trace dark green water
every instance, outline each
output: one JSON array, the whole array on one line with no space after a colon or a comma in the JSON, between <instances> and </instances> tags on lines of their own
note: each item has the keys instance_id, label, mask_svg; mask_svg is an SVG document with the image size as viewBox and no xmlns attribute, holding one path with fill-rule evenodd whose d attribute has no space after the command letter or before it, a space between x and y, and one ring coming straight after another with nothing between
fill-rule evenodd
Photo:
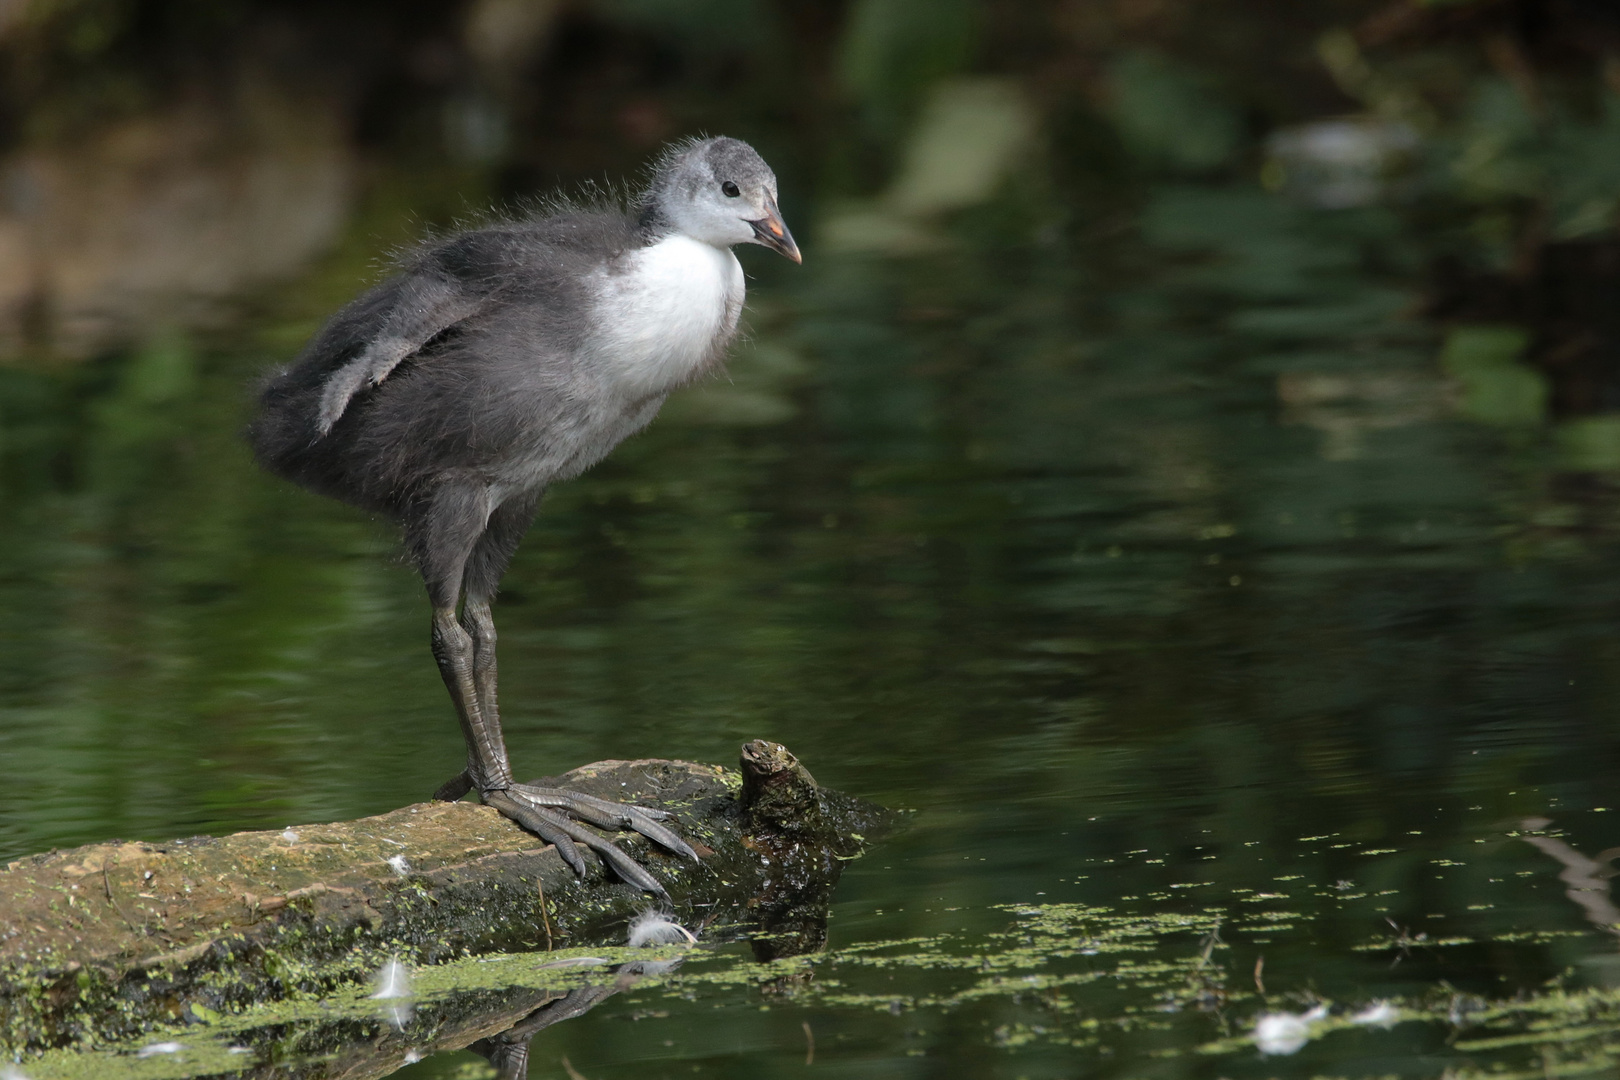
<instances>
[{"instance_id":1,"label":"dark green water","mask_svg":"<svg viewBox=\"0 0 1620 1080\"><path fill-rule=\"evenodd\" d=\"M747 738L781 740L827 785L915 812L912 828L848 870L831 919L833 956L808 988L762 988L702 960L538 1037L534 1074L602 1076L798 1076L813 1029L816 1070L839 1076L1433 1075L1499 1066L1540 1076L1614 1068L1615 1003L1604 997L1566 1069L1541 1042L1471 1050L1491 1003L1615 984L1615 944L1565 894L1558 863L1511 835L1525 816L1545 816L1587 855L1620 843L1620 553L1614 488L1571 465L1572 429L1501 425L1441 371L1442 331L1415 317L1420 244L1388 210L1312 211L1241 183L1146 190L1131 229L1044 231L1005 205L971 213L939 250L911 258L808 252L802 272L751 251L753 335L725 380L688 393L601 468L551 494L512 570L499 607L505 728L518 771L539 774L606 757L669 756L731 763ZM237 437L254 373L291 353L320 311L359 282L330 270L237 323L64 372L0 369L0 858L111 837L152 838L358 817L422 799L459 764L462 744L427 648L427 607L386 526L260 475ZM1261 1058L1245 1036L1266 1009L1302 1011L1319 996L1342 1017L1381 997L1429 1008L1421 1025L1325 1033L1297 1055ZM493 1076L470 1053L412 1065L410 1077Z\"/></svg>"}]
</instances>

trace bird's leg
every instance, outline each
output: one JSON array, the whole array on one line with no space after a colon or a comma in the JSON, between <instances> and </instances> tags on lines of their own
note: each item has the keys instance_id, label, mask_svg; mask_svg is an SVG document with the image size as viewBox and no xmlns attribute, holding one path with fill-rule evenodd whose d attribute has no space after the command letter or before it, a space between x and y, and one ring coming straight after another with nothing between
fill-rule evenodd
<instances>
[{"instance_id":1,"label":"bird's leg","mask_svg":"<svg viewBox=\"0 0 1620 1080\"><path fill-rule=\"evenodd\" d=\"M547 1002L505 1031L470 1044L467 1049L484 1057L497 1069L497 1080L527 1080L530 1044L539 1032L555 1024L584 1015L607 998L634 984L636 978L632 975L622 975L610 983L579 987ZM623 966L622 970L634 967L635 963Z\"/></svg>"},{"instance_id":2,"label":"bird's leg","mask_svg":"<svg viewBox=\"0 0 1620 1080\"><path fill-rule=\"evenodd\" d=\"M477 786L480 791L505 787L512 781L500 726L496 694L495 629L488 598L469 596L463 604L460 626L471 640L471 690L478 720L476 739L465 719L462 726L469 750L467 769L447 782L435 793L435 800L457 801ZM482 759L481 748L492 750L501 767L490 773ZM492 776L504 776L504 783L486 784ZM435 634L435 655L439 656L437 628ZM486 783L475 782L475 776L485 776ZM452 676L445 674L447 686Z\"/></svg>"},{"instance_id":3,"label":"bird's leg","mask_svg":"<svg viewBox=\"0 0 1620 1080\"><path fill-rule=\"evenodd\" d=\"M632 828L677 854L696 860L695 851L670 829L657 823L669 815L562 790L514 784L501 732L496 699L495 631L489 601L533 512L536 495L487 509L488 490L468 485L446 483L432 491L407 532L434 605L432 648L460 720L468 754L466 770L440 788L437 798L456 799L476 788L485 803L557 847L562 858L583 878L587 867L577 847L588 846L626 882L664 896L660 883L607 839L579 822L611 829ZM457 601L465 596L460 620L456 616Z\"/></svg>"},{"instance_id":4,"label":"bird's leg","mask_svg":"<svg viewBox=\"0 0 1620 1080\"><path fill-rule=\"evenodd\" d=\"M463 605L462 624L472 638L473 650L473 683L479 706L485 724L501 754L503 765L506 760L497 700L496 632L488 597L468 596ZM505 772L507 783L512 779L509 765Z\"/></svg>"},{"instance_id":5,"label":"bird's leg","mask_svg":"<svg viewBox=\"0 0 1620 1080\"><path fill-rule=\"evenodd\" d=\"M470 642L470 683L464 686L459 674L454 675L457 687L449 691L452 698L470 690L471 709L457 708L457 716L469 717L462 720L462 734L467 740L467 768L445 782L432 797L451 803L476 788L481 792L505 789L512 781L512 769L505 755L505 738L501 738L501 709L496 703L496 621L489 612L489 596L468 596L462 607L460 626ZM439 624L443 611L434 613L434 656L439 657L439 669L448 688L456 665L447 670L441 655Z\"/></svg>"},{"instance_id":6,"label":"bird's leg","mask_svg":"<svg viewBox=\"0 0 1620 1080\"><path fill-rule=\"evenodd\" d=\"M465 776L469 786L483 793L505 789L511 785L512 777L497 719L492 723L483 711L477 690L475 645L473 636L457 621L454 609L441 607L434 610L432 636L433 652L456 709L468 751L468 761Z\"/></svg>"},{"instance_id":7,"label":"bird's leg","mask_svg":"<svg viewBox=\"0 0 1620 1080\"><path fill-rule=\"evenodd\" d=\"M472 642L471 680L476 696L482 743L477 747L469 740L469 778L478 775L472 758L483 755L482 746L489 745L498 753L504 784L478 787L485 802L557 845L562 855L582 873L583 865L570 839L594 849L625 881L662 895L662 886L617 847L574 823L573 818L608 829L635 829L669 849L697 860L695 853L679 836L657 822L668 815L663 812L609 802L580 794L513 783L500 730L497 696L496 634L488 597L471 592L463 604L461 624Z\"/></svg>"},{"instance_id":8,"label":"bird's leg","mask_svg":"<svg viewBox=\"0 0 1620 1080\"><path fill-rule=\"evenodd\" d=\"M457 620L454 607L435 606L431 647L456 710L467 748L468 764L463 773L440 788L441 795L463 785L478 791L484 802L552 844L580 877L587 871L575 840L599 850L603 845L613 852L604 856L628 881L662 895L664 889L649 875L610 844L560 816L539 810L506 795L513 781L498 725L492 728L480 707L477 688L474 636ZM629 874L619 863L630 866Z\"/></svg>"},{"instance_id":9,"label":"bird's leg","mask_svg":"<svg viewBox=\"0 0 1620 1080\"><path fill-rule=\"evenodd\" d=\"M498 728L491 734L479 709L473 671L475 665L472 637L457 621L456 613L467 563L481 540L492 512L487 487L450 475L429 486L407 505L404 517L406 543L421 572L433 610L431 634L432 651L456 711L467 749L467 768L439 788L434 798L449 801L457 800L474 788L510 783L511 776Z\"/></svg>"}]
</instances>

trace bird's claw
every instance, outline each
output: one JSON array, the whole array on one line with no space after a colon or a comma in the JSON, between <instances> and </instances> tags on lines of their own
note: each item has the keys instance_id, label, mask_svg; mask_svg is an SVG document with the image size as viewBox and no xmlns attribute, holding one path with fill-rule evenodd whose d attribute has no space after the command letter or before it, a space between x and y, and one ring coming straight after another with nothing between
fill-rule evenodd
<instances>
[{"instance_id":1,"label":"bird's claw","mask_svg":"<svg viewBox=\"0 0 1620 1080\"><path fill-rule=\"evenodd\" d=\"M536 808L563 810L570 816L605 829L632 829L672 852L695 863L699 859L693 848L671 829L658 823L671 817L668 812L607 800L577 792L525 784L513 784L507 791Z\"/></svg>"},{"instance_id":2,"label":"bird's claw","mask_svg":"<svg viewBox=\"0 0 1620 1080\"><path fill-rule=\"evenodd\" d=\"M644 868L610 841L571 818L606 829L633 829L671 851L697 861L696 852L674 832L657 821L671 816L666 812L628 805L560 789L514 784L504 789L495 789L483 794L484 801L512 820L557 847L560 857L583 879L587 868L578 846L590 847L623 881L652 894L668 898L663 886Z\"/></svg>"}]
</instances>

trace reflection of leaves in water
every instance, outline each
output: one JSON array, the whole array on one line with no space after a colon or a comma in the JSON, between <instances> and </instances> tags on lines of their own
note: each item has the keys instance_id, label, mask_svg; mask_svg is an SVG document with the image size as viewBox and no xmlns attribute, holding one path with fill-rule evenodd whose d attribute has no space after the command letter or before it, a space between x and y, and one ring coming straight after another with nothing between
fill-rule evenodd
<instances>
[{"instance_id":1,"label":"reflection of leaves in water","mask_svg":"<svg viewBox=\"0 0 1620 1080\"><path fill-rule=\"evenodd\" d=\"M934 81L961 69L971 56L976 43L976 5L966 0L858 0L851 8L840 46L840 76L865 108L869 120L880 133L893 134L900 120Z\"/></svg>"},{"instance_id":2,"label":"reflection of leaves in water","mask_svg":"<svg viewBox=\"0 0 1620 1080\"><path fill-rule=\"evenodd\" d=\"M1147 163L1163 165L1176 172L1206 172L1228 165L1240 147L1243 134L1240 119L1235 109L1222 100L1214 88L1158 54L1147 52L1127 52L1114 59L1109 66L1110 114L1128 149Z\"/></svg>"},{"instance_id":3,"label":"reflection of leaves in water","mask_svg":"<svg viewBox=\"0 0 1620 1080\"><path fill-rule=\"evenodd\" d=\"M1450 331L1441 354L1441 363L1447 373L1458 379L1462 386L1461 410L1472 419L1501 426L1532 425L1543 420L1548 390L1544 375L1517 361L1529 338L1523 330L1509 327L1460 327Z\"/></svg>"},{"instance_id":4,"label":"reflection of leaves in water","mask_svg":"<svg viewBox=\"0 0 1620 1080\"><path fill-rule=\"evenodd\" d=\"M1612 228L1620 190L1620 94L1610 91L1601 94L1595 115L1581 117L1556 100L1534 108L1519 89L1500 79L1484 79L1478 84L1454 129L1443 131L1444 160L1465 198L1488 203L1523 197L1543 201L1551 212L1553 236L1565 239L1598 233Z\"/></svg>"}]
</instances>

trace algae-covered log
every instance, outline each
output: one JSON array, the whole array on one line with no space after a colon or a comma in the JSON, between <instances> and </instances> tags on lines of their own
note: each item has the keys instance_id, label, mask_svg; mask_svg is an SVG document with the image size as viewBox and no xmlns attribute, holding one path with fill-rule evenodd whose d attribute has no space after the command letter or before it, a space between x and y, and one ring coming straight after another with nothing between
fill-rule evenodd
<instances>
[{"instance_id":1,"label":"algae-covered log","mask_svg":"<svg viewBox=\"0 0 1620 1080\"><path fill-rule=\"evenodd\" d=\"M488 807L467 803L426 803L355 821L160 843L106 843L20 859L0 870L0 1044L15 1051L130 1038L155 1023L199 1017L289 995L321 993L369 976L389 957L424 965L479 954L622 942L626 922L651 899L594 867L585 881L578 880L556 853ZM744 748L741 774L706 765L658 760L599 762L545 783L668 810L701 857L694 866L635 836L619 836L620 844L666 886L677 916L695 925L753 921L803 946L813 944L840 867L887 815L872 805L819 788L783 748L758 741Z\"/></svg>"}]
</instances>

